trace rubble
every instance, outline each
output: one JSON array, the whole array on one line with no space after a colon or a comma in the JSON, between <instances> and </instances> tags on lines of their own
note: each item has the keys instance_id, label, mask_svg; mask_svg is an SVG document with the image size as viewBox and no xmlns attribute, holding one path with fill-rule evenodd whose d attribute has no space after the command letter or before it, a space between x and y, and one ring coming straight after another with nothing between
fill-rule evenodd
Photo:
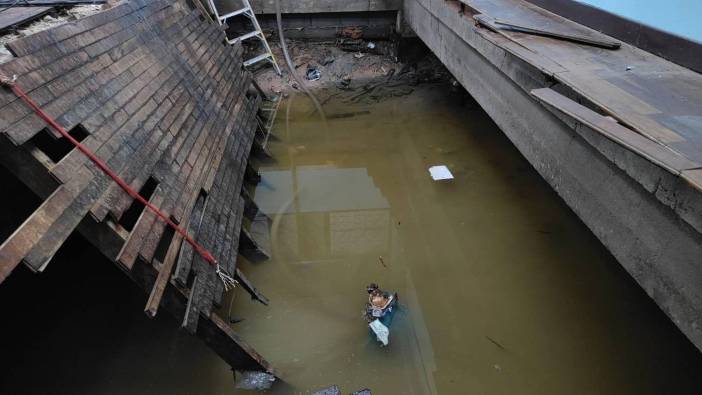
<instances>
[{"instance_id":1,"label":"rubble","mask_svg":"<svg viewBox=\"0 0 702 395\"><path fill-rule=\"evenodd\" d=\"M355 41L344 39L333 42L309 42L289 41L288 45L298 79L304 79L309 89L314 90L322 105L335 96L348 103L376 103L388 98L408 95L414 91L414 87L420 84L452 80L451 75L432 53L414 62L404 63L399 62L396 51L389 54L380 54L368 52L360 52L362 56L358 56L359 52L350 52L348 43L352 41L359 45L354 50L362 47L368 49L368 42L362 44L360 39ZM263 66L253 72L264 90L284 94L301 89L286 69L281 77L277 76L272 68ZM374 50L398 46L387 42L373 42ZM278 45L272 45L273 52L278 59L282 59L282 54Z\"/></svg>"}]
</instances>

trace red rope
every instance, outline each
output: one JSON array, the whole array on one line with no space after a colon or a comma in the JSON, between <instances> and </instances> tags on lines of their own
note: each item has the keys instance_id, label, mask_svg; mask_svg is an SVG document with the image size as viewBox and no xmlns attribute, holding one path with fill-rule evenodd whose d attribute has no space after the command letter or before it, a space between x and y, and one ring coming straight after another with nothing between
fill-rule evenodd
<instances>
[{"instance_id":1,"label":"red rope","mask_svg":"<svg viewBox=\"0 0 702 395\"><path fill-rule=\"evenodd\" d=\"M170 220L166 214L143 197L123 180L89 149L74 138L52 118L46 113L15 83L15 78L11 79L4 76L0 75L0 84L9 86L14 93L20 98L42 119L50 126L68 140L79 150L84 154L100 169L120 186L129 195L143 204L154 213L169 226L171 227L187 241L201 257L216 267L219 266L217 261L211 253L193 239L186 231Z\"/></svg>"}]
</instances>

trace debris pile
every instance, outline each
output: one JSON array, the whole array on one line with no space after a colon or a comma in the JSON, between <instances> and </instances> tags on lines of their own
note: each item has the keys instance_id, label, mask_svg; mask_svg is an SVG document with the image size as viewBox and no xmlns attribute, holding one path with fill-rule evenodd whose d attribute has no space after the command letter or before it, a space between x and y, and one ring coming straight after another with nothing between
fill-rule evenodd
<instances>
[{"instance_id":1,"label":"debris pile","mask_svg":"<svg viewBox=\"0 0 702 395\"><path fill-rule=\"evenodd\" d=\"M428 54L416 62L404 63L399 61L396 55L396 44L389 42L371 42L360 40L345 39L332 42L317 43L311 42L290 41L288 45L298 78L308 81L308 88L313 89L322 104L333 98L341 99L343 102L372 104L393 97L405 96L413 92L415 86L425 83L432 83L452 80L452 76L434 55ZM283 94L299 89L298 85L285 69L282 79L270 67L263 67L255 71L256 79L264 89ZM281 49L273 44L272 49L276 57L282 59Z\"/></svg>"}]
</instances>

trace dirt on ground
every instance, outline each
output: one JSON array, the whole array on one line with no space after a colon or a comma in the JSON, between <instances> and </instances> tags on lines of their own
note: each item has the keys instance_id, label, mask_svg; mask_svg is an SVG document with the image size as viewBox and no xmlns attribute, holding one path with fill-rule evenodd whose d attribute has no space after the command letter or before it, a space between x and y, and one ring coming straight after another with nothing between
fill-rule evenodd
<instances>
[{"instance_id":1,"label":"dirt on ground","mask_svg":"<svg viewBox=\"0 0 702 395\"><path fill-rule=\"evenodd\" d=\"M314 92L321 104L335 97L351 103L372 103L391 97L403 96L411 93L417 84L452 80L452 76L435 56L429 53L417 61L402 63L394 53L381 55L363 51L349 51L347 46L341 46L336 43L322 43L295 41L288 40L289 50L295 69L296 76L310 90ZM252 70L257 81L265 91L285 95L295 91L303 91L298 81L291 76L279 45L271 42L273 52L282 71L282 76L278 76L272 66L263 63L257 68Z\"/></svg>"}]
</instances>

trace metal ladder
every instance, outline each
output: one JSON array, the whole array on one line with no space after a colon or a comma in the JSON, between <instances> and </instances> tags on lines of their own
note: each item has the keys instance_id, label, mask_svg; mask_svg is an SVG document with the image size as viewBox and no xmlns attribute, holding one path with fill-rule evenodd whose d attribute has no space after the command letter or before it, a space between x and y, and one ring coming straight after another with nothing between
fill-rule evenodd
<instances>
[{"instance_id":1,"label":"metal ladder","mask_svg":"<svg viewBox=\"0 0 702 395\"><path fill-rule=\"evenodd\" d=\"M251 6L248 0L242 0L243 8L239 9L235 11L220 15L215 4L214 0L208 0L209 5L220 25L225 25L228 19L234 17L241 15L246 17L251 20L255 30L232 39L227 36L226 41L231 45L244 40L252 38L258 38L263 45L265 52L262 54L247 60L242 64L246 67L261 61L267 61L271 63L278 75L282 74L280 69L259 24Z\"/></svg>"}]
</instances>

